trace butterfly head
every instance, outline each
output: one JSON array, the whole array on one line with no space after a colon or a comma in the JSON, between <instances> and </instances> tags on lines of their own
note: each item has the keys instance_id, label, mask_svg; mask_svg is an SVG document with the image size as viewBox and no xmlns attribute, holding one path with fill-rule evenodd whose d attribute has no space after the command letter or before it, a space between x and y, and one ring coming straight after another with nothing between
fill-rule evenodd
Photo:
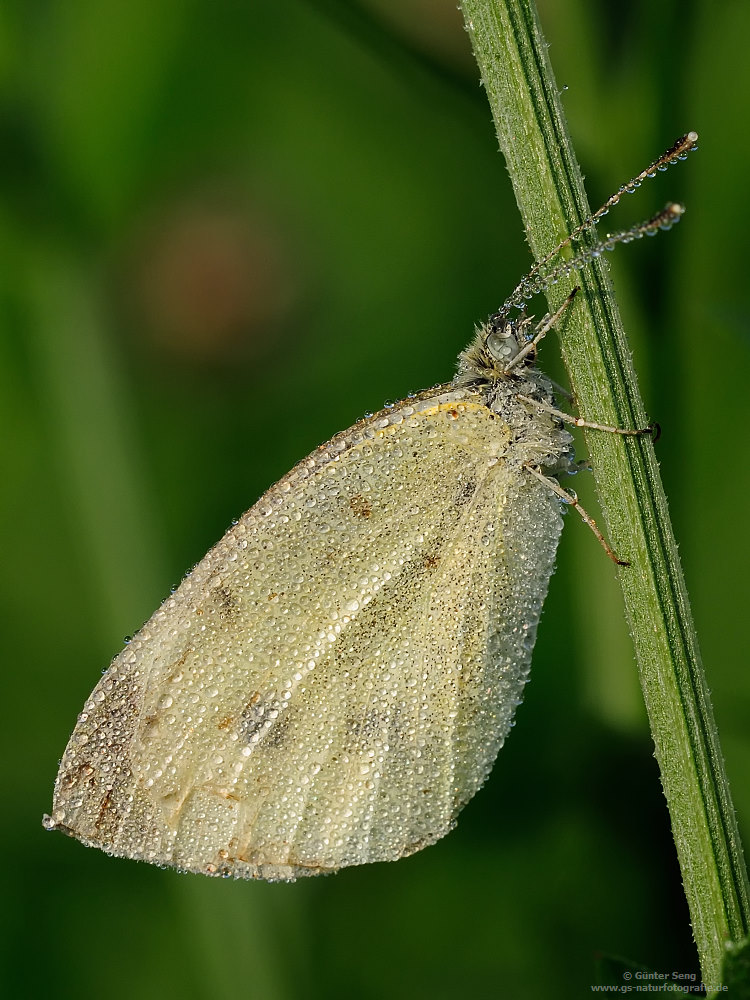
<instances>
[{"instance_id":1,"label":"butterfly head","mask_svg":"<svg viewBox=\"0 0 750 1000\"><path fill-rule=\"evenodd\" d=\"M456 382L463 384L510 379L515 373L534 365L536 361L536 345L526 352L519 362L515 360L522 351L527 348L534 335L533 317L527 316L524 310L515 316L510 316L510 310L504 308L476 329L474 339L459 356Z\"/></svg>"}]
</instances>

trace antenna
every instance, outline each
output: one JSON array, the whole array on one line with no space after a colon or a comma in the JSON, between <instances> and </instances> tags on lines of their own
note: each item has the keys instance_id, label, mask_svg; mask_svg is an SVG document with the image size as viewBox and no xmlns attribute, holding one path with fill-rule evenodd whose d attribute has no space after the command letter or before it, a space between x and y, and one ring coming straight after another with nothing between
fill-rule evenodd
<instances>
[{"instance_id":1,"label":"antenna","mask_svg":"<svg viewBox=\"0 0 750 1000\"><path fill-rule=\"evenodd\" d=\"M675 162L685 159L690 152L697 148L698 135L694 130L680 138L664 153L625 185L621 186L600 208L581 223L561 242L551 251L539 260L519 283L501 308L500 313L523 305L524 301L553 284L587 262L614 248L619 243L624 243L671 228L680 218L684 212L684 207L676 203L670 203L653 217L630 228L608 236L603 240L549 270L545 268L560 252L592 227L619 202L623 195L632 193L647 179L653 177L659 171L664 171Z\"/></svg>"}]
</instances>

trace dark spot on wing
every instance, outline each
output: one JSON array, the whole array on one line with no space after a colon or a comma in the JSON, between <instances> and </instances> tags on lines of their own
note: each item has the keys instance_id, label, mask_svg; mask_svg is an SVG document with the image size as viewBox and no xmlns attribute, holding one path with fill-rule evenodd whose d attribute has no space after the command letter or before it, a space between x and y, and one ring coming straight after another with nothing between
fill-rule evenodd
<instances>
[{"instance_id":1,"label":"dark spot on wing","mask_svg":"<svg viewBox=\"0 0 750 1000\"><path fill-rule=\"evenodd\" d=\"M289 720L284 711L280 710L279 703L274 695L263 700L259 692L254 692L252 696L241 713L239 723L239 738L246 743L250 743L253 736L259 733L259 741L263 747L274 748L281 745L284 741L289 724ZM275 710L275 715L269 714Z\"/></svg>"},{"instance_id":2,"label":"dark spot on wing","mask_svg":"<svg viewBox=\"0 0 750 1000\"><path fill-rule=\"evenodd\" d=\"M70 790L87 786L91 789L95 788L94 768L88 763L77 764L65 774L64 789Z\"/></svg>"},{"instance_id":3,"label":"dark spot on wing","mask_svg":"<svg viewBox=\"0 0 750 1000\"><path fill-rule=\"evenodd\" d=\"M141 725L141 736L144 741L152 740L158 736L160 719L158 713L155 713L144 716Z\"/></svg>"},{"instance_id":4,"label":"dark spot on wing","mask_svg":"<svg viewBox=\"0 0 750 1000\"><path fill-rule=\"evenodd\" d=\"M266 707L262 701L260 693L255 691L245 706L241 714L239 724L239 734L241 739L246 742L249 742L251 737L259 731L266 719L265 711Z\"/></svg>"},{"instance_id":5,"label":"dark spot on wing","mask_svg":"<svg viewBox=\"0 0 750 1000\"><path fill-rule=\"evenodd\" d=\"M354 494L349 500L349 505L356 518L366 519L370 518L372 514L372 506L368 499L359 494Z\"/></svg>"},{"instance_id":6,"label":"dark spot on wing","mask_svg":"<svg viewBox=\"0 0 750 1000\"><path fill-rule=\"evenodd\" d=\"M215 592L220 619L230 621L235 618L240 605L239 599L225 585L217 588Z\"/></svg>"},{"instance_id":7,"label":"dark spot on wing","mask_svg":"<svg viewBox=\"0 0 750 1000\"><path fill-rule=\"evenodd\" d=\"M107 825L107 820L111 818L110 810L112 803L112 790L108 789L102 799L99 810L99 814L95 824L96 829L101 831L104 826Z\"/></svg>"},{"instance_id":8,"label":"dark spot on wing","mask_svg":"<svg viewBox=\"0 0 750 1000\"><path fill-rule=\"evenodd\" d=\"M466 479L459 482L457 488L455 496L455 502L457 506L462 506L469 502L473 497L477 489L477 485L475 481Z\"/></svg>"},{"instance_id":9,"label":"dark spot on wing","mask_svg":"<svg viewBox=\"0 0 750 1000\"><path fill-rule=\"evenodd\" d=\"M104 845L112 843L133 802L133 772L129 757L134 738L139 727L143 703L143 676L135 670L128 674L117 674L112 690L108 691L104 701L78 722L76 729L61 763L58 789L55 796L56 808L66 809L66 822L77 837Z\"/></svg>"},{"instance_id":10,"label":"dark spot on wing","mask_svg":"<svg viewBox=\"0 0 750 1000\"><path fill-rule=\"evenodd\" d=\"M377 710L371 709L362 716L347 719L345 724L344 741L344 749L349 752L369 747L375 737L383 732L387 725L387 719Z\"/></svg>"},{"instance_id":11,"label":"dark spot on wing","mask_svg":"<svg viewBox=\"0 0 750 1000\"><path fill-rule=\"evenodd\" d=\"M263 747L272 748L276 748L284 744L288 734L290 723L290 718L287 710L272 723L272 724L262 741Z\"/></svg>"}]
</instances>

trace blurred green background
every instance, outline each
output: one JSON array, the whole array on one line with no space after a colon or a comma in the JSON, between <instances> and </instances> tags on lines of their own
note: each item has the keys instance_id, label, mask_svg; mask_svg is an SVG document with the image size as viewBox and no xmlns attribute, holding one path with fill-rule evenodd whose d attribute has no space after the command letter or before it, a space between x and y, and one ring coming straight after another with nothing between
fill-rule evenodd
<instances>
[{"instance_id":1,"label":"blurred green background","mask_svg":"<svg viewBox=\"0 0 750 1000\"><path fill-rule=\"evenodd\" d=\"M530 263L521 227L455 0L120 0L8 0L0 8L0 239L2 480L4 693L2 854L6 893L1 934L5 996L245 998L579 997L590 992L598 952L627 956L662 972L697 970L687 913L613 568L583 525L569 517L540 631L528 695L491 778L447 840L409 859L291 885L229 883L117 860L41 829L59 759L84 699L113 655L229 524L297 460L368 410L449 377L475 322L497 307ZM617 229L677 198L689 207L683 223L666 236L618 250L612 265L649 412L664 425L659 449L740 822L750 837L750 676L744 631L749 557L747 411L750 347L747 295L750 5L743 1L543 0L540 13L591 200L597 204L689 128L701 132L701 150L650 184L607 220ZM562 378L552 337L542 353L546 369ZM595 509L589 482L575 485Z\"/></svg>"}]
</instances>

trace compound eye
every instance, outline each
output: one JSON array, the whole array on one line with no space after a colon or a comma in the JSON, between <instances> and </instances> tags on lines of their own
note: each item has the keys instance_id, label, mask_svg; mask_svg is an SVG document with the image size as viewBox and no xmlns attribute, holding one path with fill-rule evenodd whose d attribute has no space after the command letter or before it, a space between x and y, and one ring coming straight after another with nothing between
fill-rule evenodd
<instances>
[{"instance_id":1,"label":"compound eye","mask_svg":"<svg viewBox=\"0 0 750 1000\"><path fill-rule=\"evenodd\" d=\"M500 330L493 330L488 336L486 340L486 349L493 359L502 363L506 363L510 361L518 354L519 348L518 344L509 325Z\"/></svg>"}]
</instances>

